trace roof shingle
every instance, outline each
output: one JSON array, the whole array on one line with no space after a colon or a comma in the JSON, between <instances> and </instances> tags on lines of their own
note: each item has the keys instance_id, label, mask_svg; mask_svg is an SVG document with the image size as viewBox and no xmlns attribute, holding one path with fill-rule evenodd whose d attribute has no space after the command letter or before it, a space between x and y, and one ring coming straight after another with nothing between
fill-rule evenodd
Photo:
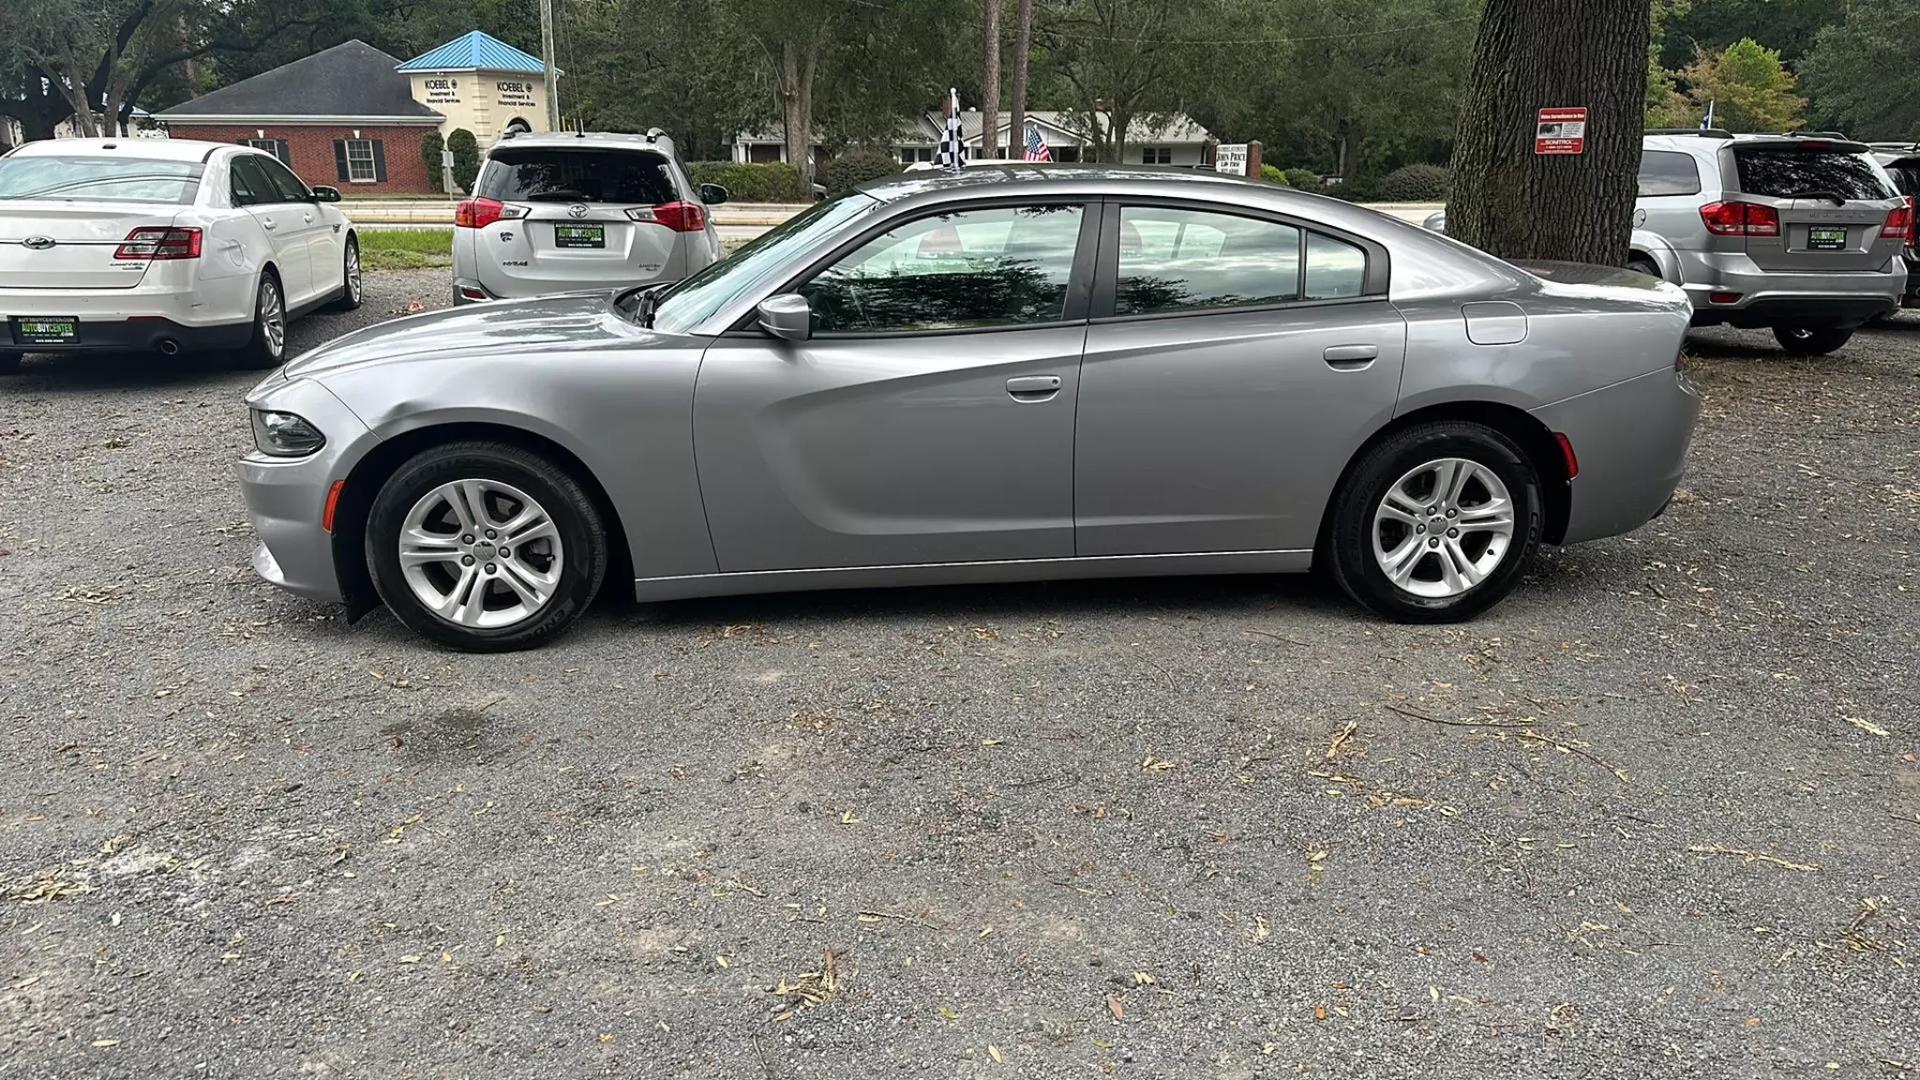
<instances>
[{"instance_id":1,"label":"roof shingle","mask_svg":"<svg viewBox=\"0 0 1920 1080\"><path fill-rule=\"evenodd\" d=\"M160 120L188 120L226 117L307 116L395 117L435 118L442 115L413 99L410 78L396 70L397 59L357 39L351 40L156 113Z\"/></svg>"}]
</instances>

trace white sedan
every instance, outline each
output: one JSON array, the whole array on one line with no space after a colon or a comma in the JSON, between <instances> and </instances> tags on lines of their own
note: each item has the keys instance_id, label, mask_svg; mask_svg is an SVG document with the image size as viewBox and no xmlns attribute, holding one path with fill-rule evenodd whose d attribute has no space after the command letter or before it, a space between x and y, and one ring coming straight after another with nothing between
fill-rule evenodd
<instances>
[{"instance_id":1,"label":"white sedan","mask_svg":"<svg viewBox=\"0 0 1920 1080\"><path fill-rule=\"evenodd\" d=\"M123 138L43 141L25 144L0 159L0 331L0 372L18 367L22 353L110 350L150 351L169 356L188 350L231 350L246 366L272 368L284 361L287 321L328 303L350 310L362 301L360 258L353 225L337 207L338 189L308 186L271 154L242 145L183 140Z\"/></svg>"}]
</instances>

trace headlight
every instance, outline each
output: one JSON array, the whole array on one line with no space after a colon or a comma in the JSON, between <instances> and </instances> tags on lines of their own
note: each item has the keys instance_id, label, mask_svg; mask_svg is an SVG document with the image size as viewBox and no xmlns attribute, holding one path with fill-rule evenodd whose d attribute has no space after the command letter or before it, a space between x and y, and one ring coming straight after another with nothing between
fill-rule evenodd
<instances>
[{"instance_id":1,"label":"headlight","mask_svg":"<svg viewBox=\"0 0 1920 1080\"><path fill-rule=\"evenodd\" d=\"M256 447L264 454L283 457L298 457L314 453L325 444L325 437L305 419L293 413L268 410L254 410L251 415Z\"/></svg>"}]
</instances>

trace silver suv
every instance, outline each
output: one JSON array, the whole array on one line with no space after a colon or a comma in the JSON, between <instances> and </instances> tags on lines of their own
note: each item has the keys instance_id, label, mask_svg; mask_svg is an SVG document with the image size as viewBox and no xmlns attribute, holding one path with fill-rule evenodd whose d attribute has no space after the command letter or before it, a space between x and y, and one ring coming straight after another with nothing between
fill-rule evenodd
<instances>
[{"instance_id":1,"label":"silver suv","mask_svg":"<svg viewBox=\"0 0 1920 1080\"><path fill-rule=\"evenodd\" d=\"M1915 211L1865 145L1834 134L1736 135L1720 130L1666 129L1645 134L1628 266L1684 287L1695 306L1694 324L1771 328L1784 349L1800 355L1824 354L1840 348L1863 322L1895 312L1908 286L1908 275L1901 252L1912 244ZM1444 215L1433 215L1426 226L1445 232Z\"/></svg>"},{"instance_id":2,"label":"silver suv","mask_svg":"<svg viewBox=\"0 0 1920 1080\"><path fill-rule=\"evenodd\" d=\"M544 133L509 136L490 148L468 198L457 205L454 242L454 300L460 303L679 280L721 259L721 246L708 208L726 201L727 189L716 184L694 185L677 158L672 141L657 129L646 135L587 133Z\"/></svg>"}]
</instances>

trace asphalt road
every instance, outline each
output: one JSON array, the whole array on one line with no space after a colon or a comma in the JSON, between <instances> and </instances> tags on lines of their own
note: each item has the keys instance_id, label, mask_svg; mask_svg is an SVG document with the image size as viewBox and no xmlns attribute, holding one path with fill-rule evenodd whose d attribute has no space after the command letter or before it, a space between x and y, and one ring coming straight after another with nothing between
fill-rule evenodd
<instances>
[{"instance_id":1,"label":"asphalt road","mask_svg":"<svg viewBox=\"0 0 1920 1080\"><path fill-rule=\"evenodd\" d=\"M1545 555L1513 600L1467 627L1405 628L1372 622L1312 579L1171 580L841 593L638 606L610 603L552 649L496 658L436 651L381 614L358 624L257 582L231 461L249 441L239 397L253 376L158 358L28 363L0 398L0 1077L1054 1077L1902 1077L1919 1075L1920 656L1920 319L1910 315L1827 359L1789 361L1761 333L1700 333L1692 366L1709 399L1687 484L1670 514L1631 536ZM364 311L296 324L294 348L445 293L444 271L373 275Z\"/></svg>"}]
</instances>

